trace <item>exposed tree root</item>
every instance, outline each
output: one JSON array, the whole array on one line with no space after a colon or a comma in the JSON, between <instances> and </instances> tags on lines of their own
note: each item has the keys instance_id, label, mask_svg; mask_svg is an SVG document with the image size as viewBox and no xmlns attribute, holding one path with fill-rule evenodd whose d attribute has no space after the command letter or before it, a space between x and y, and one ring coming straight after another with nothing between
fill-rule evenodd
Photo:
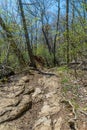
<instances>
[{"instance_id":1,"label":"exposed tree root","mask_svg":"<svg viewBox=\"0 0 87 130\"><path fill-rule=\"evenodd\" d=\"M79 110L79 112L85 115L86 117L87 115L87 113L81 110Z\"/></svg>"},{"instance_id":2,"label":"exposed tree root","mask_svg":"<svg viewBox=\"0 0 87 130\"><path fill-rule=\"evenodd\" d=\"M67 105L71 108L72 108L72 112L74 116L74 118L70 119L68 122L71 129L72 130L78 130L77 125L76 127L76 122L77 118L76 111L73 105L70 100L67 100L65 99L60 102L63 103Z\"/></svg>"}]
</instances>

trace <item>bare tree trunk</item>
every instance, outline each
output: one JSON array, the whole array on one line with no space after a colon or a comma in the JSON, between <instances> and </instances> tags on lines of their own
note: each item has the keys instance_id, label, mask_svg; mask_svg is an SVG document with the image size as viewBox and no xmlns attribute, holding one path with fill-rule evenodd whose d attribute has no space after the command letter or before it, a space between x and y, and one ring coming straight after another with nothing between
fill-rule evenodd
<instances>
[{"instance_id":1,"label":"bare tree trunk","mask_svg":"<svg viewBox=\"0 0 87 130\"><path fill-rule=\"evenodd\" d=\"M58 33L57 35L59 29L59 25L60 13L60 0L58 0L58 10L57 19L56 30L56 34L54 38L54 67L56 64L56 41L57 37Z\"/></svg>"},{"instance_id":2,"label":"bare tree trunk","mask_svg":"<svg viewBox=\"0 0 87 130\"><path fill-rule=\"evenodd\" d=\"M5 63L8 64L8 60L9 56L10 45L11 43L8 44L6 55L5 58Z\"/></svg>"},{"instance_id":3,"label":"bare tree trunk","mask_svg":"<svg viewBox=\"0 0 87 130\"><path fill-rule=\"evenodd\" d=\"M84 20L86 20L86 12L85 8L83 8ZM83 0L83 4L86 5L87 1L86 3L86 0Z\"/></svg>"},{"instance_id":4,"label":"bare tree trunk","mask_svg":"<svg viewBox=\"0 0 87 130\"><path fill-rule=\"evenodd\" d=\"M32 66L36 68L36 64L34 59L31 47L30 42L29 36L27 28L26 21L23 8L22 1L23 0L18 0L20 8L21 15L23 23L24 30L25 34L26 41L28 54L30 58L31 64Z\"/></svg>"},{"instance_id":5,"label":"bare tree trunk","mask_svg":"<svg viewBox=\"0 0 87 130\"><path fill-rule=\"evenodd\" d=\"M74 5L75 7L75 2L76 1L72 0L72 23L71 21L72 25L72 30L73 32L73 27L75 15L75 10Z\"/></svg>"},{"instance_id":6,"label":"bare tree trunk","mask_svg":"<svg viewBox=\"0 0 87 130\"><path fill-rule=\"evenodd\" d=\"M35 30L35 56L37 53L37 44L38 36L37 38L38 34L37 36L38 32L38 28L37 21L35 23L36 32ZM35 18L36 20L36 17Z\"/></svg>"},{"instance_id":7,"label":"bare tree trunk","mask_svg":"<svg viewBox=\"0 0 87 130\"><path fill-rule=\"evenodd\" d=\"M42 28L43 35L47 46L49 51L50 55L52 54L52 50L50 44L49 45L49 40L46 33L44 29L44 25L43 20L44 22L43 17L43 11L41 15Z\"/></svg>"},{"instance_id":8,"label":"bare tree trunk","mask_svg":"<svg viewBox=\"0 0 87 130\"><path fill-rule=\"evenodd\" d=\"M47 45L50 55L51 55L52 51L51 50L51 46L50 46L48 38L45 32L43 27L42 26L42 31Z\"/></svg>"},{"instance_id":9,"label":"bare tree trunk","mask_svg":"<svg viewBox=\"0 0 87 130\"><path fill-rule=\"evenodd\" d=\"M20 50L17 46L14 40L14 38L8 27L7 25L6 27L6 25L1 17L0 18L0 24L3 29L6 33L8 39L11 44L10 44L14 52L14 53L18 58L20 65L24 67L25 65L26 67L26 64L22 54Z\"/></svg>"},{"instance_id":10,"label":"bare tree trunk","mask_svg":"<svg viewBox=\"0 0 87 130\"><path fill-rule=\"evenodd\" d=\"M67 63L68 65L70 60L69 53L69 0L66 0L66 36L67 48Z\"/></svg>"},{"instance_id":11,"label":"bare tree trunk","mask_svg":"<svg viewBox=\"0 0 87 130\"><path fill-rule=\"evenodd\" d=\"M74 9L75 5L75 0L72 0L72 24L71 29L72 27L72 33L76 32L75 31L74 25L75 13L75 7ZM75 62L77 62L77 56L76 52L74 50L73 56L72 58L74 58ZM73 51L74 49L75 50L75 46L76 47L74 43L71 43ZM71 60L72 60L72 59L71 59Z\"/></svg>"}]
</instances>

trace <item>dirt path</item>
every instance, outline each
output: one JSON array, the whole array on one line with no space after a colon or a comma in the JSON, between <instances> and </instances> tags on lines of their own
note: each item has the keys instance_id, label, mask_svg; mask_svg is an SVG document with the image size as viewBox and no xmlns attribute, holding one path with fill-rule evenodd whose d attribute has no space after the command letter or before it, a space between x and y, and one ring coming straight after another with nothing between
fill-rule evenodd
<instances>
[{"instance_id":1,"label":"dirt path","mask_svg":"<svg viewBox=\"0 0 87 130\"><path fill-rule=\"evenodd\" d=\"M79 130L76 124L73 120L75 116L74 113L72 105L67 101L64 101L63 98L61 89L62 89L59 76L40 73L37 72L39 71L34 72L33 70L32 74L24 74L17 75L12 78L11 77L12 82L3 86L0 86L0 105L1 103L0 110L0 130ZM81 130L87 130L85 124L84 124Z\"/></svg>"},{"instance_id":2,"label":"dirt path","mask_svg":"<svg viewBox=\"0 0 87 130\"><path fill-rule=\"evenodd\" d=\"M42 106L37 118L36 122L35 120L34 130L60 130L62 123L63 120L61 114L60 115L61 107L60 103L61 95L61 90L60 92L61 88L60 85L58 81L58 78L54 76L50 77L47 77L45 76L40 79L39 80L40 84L42 83L44 88L43 89L43 106Z\"/></svg>"}]
</instances>

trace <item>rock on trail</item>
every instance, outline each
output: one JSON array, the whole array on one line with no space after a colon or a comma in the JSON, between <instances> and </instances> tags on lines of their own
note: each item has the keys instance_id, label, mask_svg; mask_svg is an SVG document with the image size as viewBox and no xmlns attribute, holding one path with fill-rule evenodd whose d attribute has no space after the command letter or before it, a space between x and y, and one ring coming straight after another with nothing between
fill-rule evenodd
<instances>
[{"instance_id":1,"label":"rock on trail","mask_svg":"<svg viewBox=\"0 0 87 130\"><path fill-rule=\"evenodd\" d=\"M71 116L72 115L71 110L69 113L68 109L66 109L64 104L61 103L62 97L62 93L61 89L60 80L58 76L54 75L45 75L34 71L32 75L26 74L21 74L18 76L13 76L12 81L12 82L6 84L0 85L0 130L76 130L78 129L70 128L68 121L69 120L67 115ZM87 125L84 125L84 129L82 130L86 130L85 127Z\"/></svg>"},{"instance_id":2,"label":"rock on trail","mask_svg":"<svg viewBox=\"0 0 87 130\"><path fill-rule=\"evenodd\" d=\"M62 121L62 117L59 115L58 114L60 113L61 107L60 103L61 95L60 88L61 90L60 84L58 82L58 78L54 77L56 76L51 76L50 78L45 76L41 79L39 79L39 83L43 83L44 84L44 88L43 101L44 99L43 105L40 112L39 113L36 122L35 120L34 130L59 130L61 129Z\"/></svg>"}]
</instances>

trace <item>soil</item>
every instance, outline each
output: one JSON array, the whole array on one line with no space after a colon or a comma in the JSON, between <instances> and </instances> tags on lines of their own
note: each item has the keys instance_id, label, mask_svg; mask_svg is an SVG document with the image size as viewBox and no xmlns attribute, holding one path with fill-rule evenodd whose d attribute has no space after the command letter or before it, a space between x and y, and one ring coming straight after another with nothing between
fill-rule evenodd
<instances>
[{"instance_id":1,"label":"soil","mask_svg":"<svg viewBox=\"0 0 87 130\"><path fill-rule=\"evenodd\" d=\"M22 78L26 76L27 78L24 83L23 85L25 85L25 89L28 86L33 88L35 90L30 95L32 102L32 107L21 113L21 115L16 118L12 119L14 120L5 121L5 122L0 124L1 126L4 125L4 126L8 125L9 127L9 129L7 130L14 130L15 127L15 130L87 130L87 87L85 87L83 86L81 81L77 80L72 77L69 81L70 82L62 84L62 78L60 75L60 73L56 73L55 69L51 69L53 70L45 70L44 69L45 73L41 73L38 71L33 71L32 69L31 73L26 71L15 75L10 77L6 83L0 84L0 88L11 87L18 84L21 79ZM71 76L64 73L65 78L66 77ZM65 91L65 87L68 86L68 89L66 90Z\"/></svg>"}]
</instances>

